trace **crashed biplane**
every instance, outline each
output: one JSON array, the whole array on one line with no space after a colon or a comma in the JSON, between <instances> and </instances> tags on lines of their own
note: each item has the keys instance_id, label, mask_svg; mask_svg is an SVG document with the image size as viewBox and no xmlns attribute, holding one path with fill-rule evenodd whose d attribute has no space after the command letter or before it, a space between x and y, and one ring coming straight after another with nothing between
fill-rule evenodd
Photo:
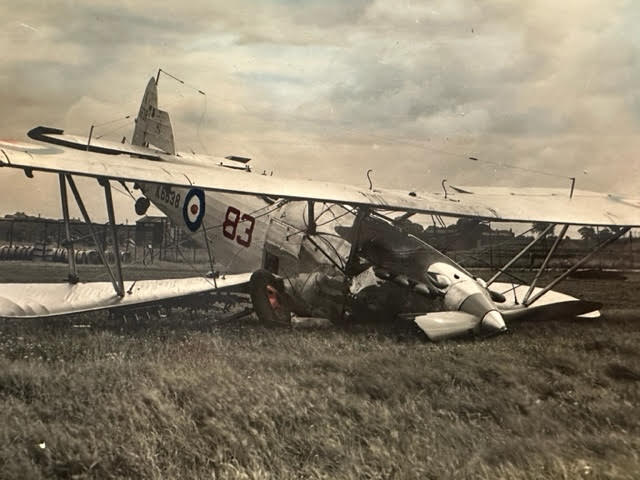
<instances>
[{"instance_id":1,"label":"crashed biplane","mask_svg":"<svg viewBox=\"0 0 640 480\"><path fill-rule=\"evenodd\" d=\"M481 335L503 332L509 320L543 314L598 316L600 305L557 292L553 288L598 251L640 224L640 200L579 190L448 187L441 193L359 187L332 183L277 178L251 172L248 158L230 156L223 158L176 152L169 114L158 108L157 77L149 80L136 121L131 145L65 134L62 130L37 126L27 134L40 143L0 142L0 167L22 169L29 178L37 171L59 175L61 205L67 233L65 246L69 251L69 282L58 284L0 284L0 317L49 317L103 309L117 310L228 292L249 292L255 314L265 322L290 324L292 316L340 321L359 309L383 302L387 314L411 319L434 341L472 331ZM417 213L509 222L547 222L547 232L557 225L563 226L530 286L519 282L499 283L498 279L544 235L539 236L487 281L477 278L460 265L403 228L403 221ZM120 263L110 183L131 184L142 193L135 206L137 214L143 214L151 202L225 265L223 270L195 278L136 281L125 281ZM103 186L115 253L115 265L109 266L100 242L95 242L111 282L79 282L69 225L68 187L88 225L92 224L73 177L93 177ZM545 286L538 286L539 278L571 225L614 226L616 234Z\"/></svg>"}]
</instances>

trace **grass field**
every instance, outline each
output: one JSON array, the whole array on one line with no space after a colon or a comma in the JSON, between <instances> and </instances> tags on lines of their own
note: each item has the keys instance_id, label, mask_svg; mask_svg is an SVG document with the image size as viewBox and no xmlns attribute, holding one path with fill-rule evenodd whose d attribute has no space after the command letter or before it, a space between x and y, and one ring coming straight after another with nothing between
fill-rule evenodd
<instances>
[{"instance_id":1,"label":"grass field","mask_svg":"<svg viewBox=\"0 0 640 480\"><path fill-rule=\"evenodd\" d=\"M640 317L637 298L640 276L634 273L625 281L571 280L562 290L605 303L603 320L551 319L514 325L508 334L486 340L469 339L431 344L408 325L362 325L324 330L267 329L252 319L222 325L211 312L192 316L178 310L167 317L126 323L97 314L47 321L1 321L0 331L0 478L505 478L527 479L640 478ZM0 281L37 279L45 281L64 277L64 266L18 264L0 262ZM128 274L142 277L180 273L175 266L160 266Z\"/></svg>"}]
</instances>

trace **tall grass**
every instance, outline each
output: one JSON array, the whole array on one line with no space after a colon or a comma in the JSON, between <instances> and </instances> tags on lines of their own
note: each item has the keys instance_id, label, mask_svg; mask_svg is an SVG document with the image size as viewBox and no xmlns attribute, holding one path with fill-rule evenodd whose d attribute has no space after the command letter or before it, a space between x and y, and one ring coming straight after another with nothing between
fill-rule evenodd
<instances>
[{"instance_id":1,"label":"tall grass","mask_svg":"<svg viewBox=\"0 0 640 480\"><path fill-rule=\"evenodd\" d=\"M550 320L516 324L508 334L486 340L465 339L437 344L428 343L409 326L356 325L346 329L310 330L268 329L252 319L221 325L212 311L193 316L179 310L166 317L123 322L100 313L46 321L0 321L0 478L354 478L513 478L517 479L638 478L640 459L640 318L637 310L607 310L604 320ZM637 280L602 283L597 287L577 281L568 288L589 290L614 305L625 305L627 292Z\"/></svg>"},{"instance_id":2,"label":"tall grass","mask_svg":"<svg viewBox=\"0 0 640 480\"><path fill-rule=\"evenodd\" d=\"M250 320L233 326L216 326L209 317L192 319L178 312L174 317L124 325L102 318L89 317L48 322L3 322L0 337L0 477L5 478L576 478L635 478L640 469L640 388L640 324L636 315L618 315L606 322L542 322L518 325L513 333L486 341L466 340L432 345L406 333L362 327L345 330L305 331L267 329Z\"/></svg>"}]
</instances>

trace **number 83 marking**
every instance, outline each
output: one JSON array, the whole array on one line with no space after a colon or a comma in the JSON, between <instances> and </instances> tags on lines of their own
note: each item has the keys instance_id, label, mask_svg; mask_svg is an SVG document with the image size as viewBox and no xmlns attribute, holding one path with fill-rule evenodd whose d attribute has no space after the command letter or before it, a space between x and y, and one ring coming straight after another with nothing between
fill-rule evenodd
<instances>
[{"instance_id":1,"label":"number 83 marking","mask_svg":"<svg viewBox=\"0 0 640 480\"><path fill-rule=\"evenodd\" d=\"M222 225L223 235L231 240L235 239L237 243L245 247L250 247L252 235L255 223L255 219L251 215L243 214L235 207L229 206L226 213L224 221ZM238 232L239 223L242 223L241 227L248 223L244 231Z\"/></svg>"}]
</instances>

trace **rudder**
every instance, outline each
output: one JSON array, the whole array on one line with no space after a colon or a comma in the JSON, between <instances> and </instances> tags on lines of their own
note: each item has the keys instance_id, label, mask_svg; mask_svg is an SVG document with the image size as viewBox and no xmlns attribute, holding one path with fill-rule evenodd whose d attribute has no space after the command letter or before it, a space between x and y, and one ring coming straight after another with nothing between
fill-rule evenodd
<instances>
[{"instance_id":1,"label":"rudder","mask_svg":"<svg viewBox=\"0 0 640 480\"><path fill-rule=\"evenodd\" d=\"M168 112L159 110L157 106L158 102L157 85L153 76L148 82L138 114L131 143L134 145L147 146L152 145L163 150L168 153L174 155L175 149L173 133L170 118Z\"/></svg>"}]
</instances>

